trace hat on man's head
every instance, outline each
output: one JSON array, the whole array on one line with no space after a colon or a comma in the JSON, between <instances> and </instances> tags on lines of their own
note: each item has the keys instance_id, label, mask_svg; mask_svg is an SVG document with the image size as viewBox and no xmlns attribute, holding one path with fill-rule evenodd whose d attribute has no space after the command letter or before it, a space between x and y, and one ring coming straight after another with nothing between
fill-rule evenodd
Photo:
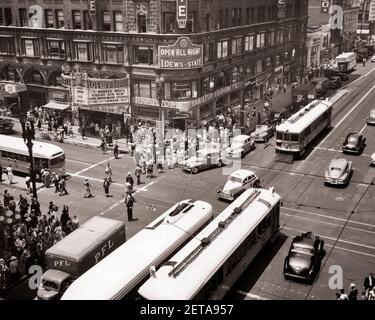
<instances>
[{"instance_id":1,"label":"hat on man's head","mask_svg":"<svg viewBox=\"0 0 375 320\"><path fill-rule=\"evenodd\" d=\"M357 286L353 283L351 283L350 286L350 288L355 288Z\"/></svg>"}]
</instances>

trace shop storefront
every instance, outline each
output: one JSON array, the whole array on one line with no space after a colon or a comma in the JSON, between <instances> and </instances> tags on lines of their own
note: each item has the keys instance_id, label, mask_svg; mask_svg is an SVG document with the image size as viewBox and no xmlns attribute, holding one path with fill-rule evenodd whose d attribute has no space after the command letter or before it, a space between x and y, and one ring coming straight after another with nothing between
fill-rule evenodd
<instances>
[{"instance_id":1,"label":"shop storefront","mask_svg":"<svg viewBox=\"0 0 375 320\"><path fill-rule=\"evenodd\" d=\"M33 109L36 107L40 107L46 104L47 102L47 93L48 95L47 89L42 86L31 85L27 85L27 91L21 93L21 97L22 105L28 109Z\"/></svg>"},{"instance_id":2,"label":"shop storefront","mask_svg":"<svg viewBox=\"0 0 375 320\"><path fill-rule=\"evenodd\" d=\"M72 117L71 107L70 102L70 95L68 90L63 88L61 89L53 89L51 87L48 91L48 95L49 101L48 103L42 106L42 110L51 116L58 120L58 124L60 125L67 121L71 121Z\"/></svg>"}]
</instances>

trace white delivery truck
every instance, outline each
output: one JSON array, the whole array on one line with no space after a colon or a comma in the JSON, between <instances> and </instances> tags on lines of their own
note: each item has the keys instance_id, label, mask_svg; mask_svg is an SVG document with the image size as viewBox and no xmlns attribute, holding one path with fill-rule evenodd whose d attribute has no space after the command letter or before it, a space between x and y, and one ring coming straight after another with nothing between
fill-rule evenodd
<instances>
[{"instance_id":1,"label":"white delivery truck","mask_svg":"<svg viewBox=\"0 0 375 320\"><path fill-rule=\"evenodd\" d=\"M36 299L43 300L50 300L59 298L73 281L112 252L126 241L125 226L123 222L98 216L94 216L77 229L47 250L45 254L46 271L43 273L40 286L38 290Z\"/></svg>"},{"instance_id":2,"label":"white delivery truck","mask_svg":"<svg viewBox=\"0 0 375 320\"><path fill-rule=\"evenodd\" d=\"M356 53L354 52L345 52L336 57L336 61L338 70L339 72L343 72L348 73L352 71L356 68L357 61L356 60Z\"/></svg>"}]
</instances>

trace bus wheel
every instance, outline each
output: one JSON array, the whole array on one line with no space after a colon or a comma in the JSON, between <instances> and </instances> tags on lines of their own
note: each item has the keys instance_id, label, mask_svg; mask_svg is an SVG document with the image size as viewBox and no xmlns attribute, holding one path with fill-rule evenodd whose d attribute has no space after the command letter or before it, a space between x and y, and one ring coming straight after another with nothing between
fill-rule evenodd
<instances>
[{"instance_id":1,"label":"bus wheel","mask_svg":"<svg viewBox=\"0 0 375 320\"><path fill-rule=\"evenodd\" d=\"M218 167L222 167L223 165L223 164L222 160L219 160L218 163Z\"/></svg>"},{"instance_id":2,"label":"bus wheel","mask_svg":"<svg viewBox=\"0 0 375 320\"><path fill-rule=\"evenodd\" d=\"M199 172L199 168L198 167L194 167L192 170L193 175L194 174L197 174Z\"/></svg>"}]
</instances>

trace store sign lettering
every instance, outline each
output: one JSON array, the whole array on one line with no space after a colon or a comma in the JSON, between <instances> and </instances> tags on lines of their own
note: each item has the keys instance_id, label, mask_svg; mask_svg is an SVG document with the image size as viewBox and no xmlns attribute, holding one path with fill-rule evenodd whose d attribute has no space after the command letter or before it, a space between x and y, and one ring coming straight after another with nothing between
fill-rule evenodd
<instances>
[{"instance_id":1,"label":"store sign lettering","mask_svg":"<svg viewBox=\"0 0 375 320\"><path fill-rule=\"evenodd\" d=\"M187 11L188 13L187 4L187 0L176 0L176 6L177 10L176 15L177 13L176 19L178 24L178 28L186 28L187 20Z\"/></svg>"},{"instance_id":2,"label":"store sign lettering","mask_svg":"<svg viewBox=\"0 0 375 320\"><path fill-rule=\"evenodd\" d=\"M66 94L62 92L53 92L52 95L52 99L62 101L66 101Z\"/></svg>"},{"instance_id":3,"label":"store sign lettering","mask_svg":"<svg viewBox=\"0 0 375 320\"><path fill-rule=\"evenodd\" d=\"M173 45L165 46L159 46L159 64L160 68L174 70L187 69L198 68L203 67L203 45L196 45L192 43L188 37L180 37Z\"/></svg>"},{"instance_id":4,"label":"store sign lettering","mask_svg":"<svg viewBox=\"0 0 375 320\"><path fill-rule=\"evenodd\" d=\"M330 5L330 0L321 0L321 12L324 13L328 13Z\"/></svg>"},{"instance_id":5,"label":"store sign lettering","mask_svg":"<svg viewBox=\"0 0 375 320\"><path fill-rule=\"evenodd\" d=\"M115 103L128 103L129 101L128 92L127 88L118 88L116 89L90 89L89 92L89 104L92 105L98 104Z\"/></svg>"}]
</instances>

